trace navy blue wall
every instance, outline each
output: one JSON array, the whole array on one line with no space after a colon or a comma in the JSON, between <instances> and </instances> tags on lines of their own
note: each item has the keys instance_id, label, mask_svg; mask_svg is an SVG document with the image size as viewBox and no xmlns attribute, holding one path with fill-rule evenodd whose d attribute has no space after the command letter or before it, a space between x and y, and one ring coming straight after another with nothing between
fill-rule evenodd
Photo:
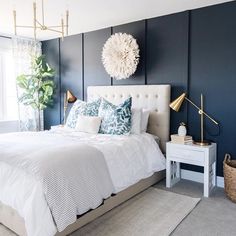
<instances>
[{"instance_id":1,"label":"navy blue wall","mask_svg":"<svg viewBox=\"0 0 236 236\"><path fill-rule=\"evenodd\" d=\"M84 50L84 87L79 88L84 91L84 98L86 101L87 97L87 89L85 89L89 86L96 85L111 85L111 79L104 69L101 59L101 51L103 46L108 38L109 38L111 34L111 30L112 29L109 28L105 29L99 30L84 34L83 46Z\"/></svg>"},{"instance_id":2,"label":"navy blue wall","mask_svg":"<svg viewBox=\"0 0 236 236\"><path fill-rule=\"evenodd\" d=\"M222 164L225 152L229 152L236 156L236 127L235 123L236 117L236 2L229 3L191 11L190 34L190 67L189 94L192 100L199 102L200 98L199 94L202 92L205 98L205 105L207 112L220 122L220 135L215 137L212 135L218 133L218 128L211 122L205 118L206 138L213 140L218 144L218 157L217 174L223 176ZM196 110L189 105L189 131L195 138L199 138L199 119L196 114Z\"/></svg>"},{"instance_id":3,"label":"navy blue wall","mask_svg":"<svg viewBox=\"0 0 236 236\"><path fill-rule=\"evenodd\" d=\"M171 84L172 99L176 98L180 94L188 89L188 41L188 35L189 13L187 12L180 13L151 19L147 21L147 52L146 54L147 58L146 62L147 72L147 84ZM180 121L187 121L187 107L185 103L182 112L178 113L174 112L171 113L171 133L176 133L179 125Z\"/></svg>"},{"instance_id":4,"label":"navy blue wall","mask_svg":"<svg viewBox=\"0 0 236 236\"><path fill-rule=\"evenodd\" d=\"M83 59L82 52L82 34L78 34L80 35L75 35L70 37L66 37L63 42L60 39L60 67L61 87L60 85L61 91L61 120L63 119L64 107L63 101L64 97L63 93L67 90L73 91L73 93L77 98L82 99L83 99L83 91L79 88L83 87L83 68L82 63Z\"/></svg>"},{"instance_id":5,"label":"navy blue wall","mask_svg":"<svg viewBox=\"0 0 236 236\"><path fill-rule=\"evenodd\" d=\"M54 96L54 106L46 109L44 113L44 125L45 129L49 129L51 125L55 125L60 124L61 120L61 83L60 62L60 43L59 39L54 39L52 40L44 41L42 45L42 50L45 55L46 55L46 59L47 63L49 63L50 66L55 69L56 74L54 78L54 81L56 85L56 90Z\"/></svg>"},{"instance_id":6,"label":"navy blue wall","mask_svg":"<svg viewBox=\"0 0 236 236\"><path fill-rule=\"evenodd\" d=\"M45 113L45 127L48 128L52 125L59 124L62 120L62 104L63 100L60 95L69 88L78 97L86 100L86 90L88 85L147 84L172 84L172 98L176 97L184 91L188 92L191 99L199 104L200 92L205 95L205 109L221 123L220 135L214 136L220 130L206 120L205 126L207 131L206 137L218 143L218 154L217 175L222 176L222 162L225 151L236 155L236 127L233 123L236 119L236 96L234 92L236 87L236 2L232 2L214 6L140 21L68 37L62 42L56 39L43 42L43 51L46 55L49 63L56 69L57 73L55 80L57 84L56 101L53 109L47 109ZM109 77L102 65L101 58L102 46L112 33L125 32L133 35L137 40L140 47L141 60L136 73L130 79L117 81ZM195 138L199 138L199 118L196 110L186 103L179 113L171 112L171 133L177 133L178 124L182 121L188 122L190 134ZM202 171L201 169L184 165L184 168Z\"/></svg>"}]
</instances>

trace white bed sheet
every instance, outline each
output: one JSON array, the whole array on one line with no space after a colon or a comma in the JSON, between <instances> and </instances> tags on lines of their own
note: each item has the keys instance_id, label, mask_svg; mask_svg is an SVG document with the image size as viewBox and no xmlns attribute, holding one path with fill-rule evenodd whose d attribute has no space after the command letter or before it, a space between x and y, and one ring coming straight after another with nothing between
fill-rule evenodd
<instances>
[{"instance_id":1,"label":"white bed sheet","mask_svg":"<svg viewBox=\"0 0 236 236\"><path fill-rule=\"evenodd\" d=\"M60 144L71 143L71 142L80 144L85 143L97 148L102 152L107 163L108 168L116 193L136 183L140 180L149 177L155 172L165 169L165 159L154 139L151 134L143 133L139 135L121 136L104 135L104 134L93 135L74 131L66 128L58 128L53 130L37 133L27 133L34 140L34 135L38 135L37 143L32 141L29 148L30 152L46 145L53 145L60 146ZM3 203L12 207L17 210L27 223L26 228L30 228L34 235L31 236L45 235L46 236L53 236L56 232L56 228L42 190L39 184L33 179L28 177L26 173L21 172L18 170L13 170L8 166L4 164L0 166L0 199ZM0 136L0 144L4 145L8 138L15 137L18 145L24 149L23 145L30 145L23 140L19 141L20 133L16 133L13 135L4 135ZM16 190L18 194L16 199L15 195Z\"/></svg>"},{"instance_id":2,"label":"white bed sheet","mask_svg":"<svg viewBox=\"0 0 236 236\"><path fill-rule=\"evenodd\" d=\"M155 140L153 135L147 133L127 135L114 135L98 134L94 135L80 132L77 132L67 128L58 128L51 131L52 133L64 135L67 139L69 137L75 141L79 140L80 143L83 142L93 146L100 150L103 154L108 166L112 181L115 188L115 194L134 184L141 180L150 176L155 172L165 169L165 158Z\"/></svg>"}]
</instances>

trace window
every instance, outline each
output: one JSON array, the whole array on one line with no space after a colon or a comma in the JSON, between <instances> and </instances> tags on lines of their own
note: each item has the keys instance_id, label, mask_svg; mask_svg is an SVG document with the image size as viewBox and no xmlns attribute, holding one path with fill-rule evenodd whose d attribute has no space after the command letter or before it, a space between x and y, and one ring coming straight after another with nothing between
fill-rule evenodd
<instances>
[{"instance_id":1,"label":"window","mask_svg":"<svg viewBox=\"0 0 236 236\"><path fill-rule=\"evenodd\" d=\"M0 50L0 121L3 120L18 120L18 113L17 98L16 85L15 81L16 81L14 69L14 64L11 46L11 41L12 40L3 38L5 39L0 38L0 45L1 43Z\"/></svg>"}]
</instances>

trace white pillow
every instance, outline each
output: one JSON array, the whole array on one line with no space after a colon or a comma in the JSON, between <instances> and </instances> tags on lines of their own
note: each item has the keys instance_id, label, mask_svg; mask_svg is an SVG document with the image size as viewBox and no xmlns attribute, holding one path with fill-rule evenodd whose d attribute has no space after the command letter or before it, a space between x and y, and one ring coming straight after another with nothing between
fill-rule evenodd
<instances>
[{"instance_id":1,"label":"white pillow","mask_svg":"<svg viewBox=\"0 0 236 236\"><path fill-rule=\"evenodd\" d=\"M141 120L141 132L146 132L147 130L148 121L150 112L152 112L148 109L144 109L143 107L142 111Z\"/></svg>"},{"instance_id":2,"label":"white pillow","mask_svg":"<svg viewBox=\"0 0 236 236\"><path fill-rule=\"evenodd\" d=\"M77 119L75 130L78 131L93 134L97 134L99 131L100 126L101 122L101 118L96 116L83 116L79 115Z\"/></svg>"},{"instance_id":3,"label":"white pillow","mask_svg":"<svg viewBox=\"0 0 236 236\"><path fill-rule=\"evenodd\" d=\"M141 109L133 108L132 107L131 113L132 111L131 126L131 133L134 134L140 134L141 132L141 117L142 113Z\"/></svg>"}]
</instances>

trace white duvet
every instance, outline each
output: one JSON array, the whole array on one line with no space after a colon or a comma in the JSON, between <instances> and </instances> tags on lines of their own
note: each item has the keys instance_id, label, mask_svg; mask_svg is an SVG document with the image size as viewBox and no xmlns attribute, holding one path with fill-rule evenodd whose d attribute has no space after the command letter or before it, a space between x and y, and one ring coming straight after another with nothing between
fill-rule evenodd
<instances>
[{"instance_id":1,"label":"white duvet","mask_svg":"<svg viewBox=\"0 0 236 236\"><path fill-rule=\"evenodd\" d=\"M103 135L104 134L93 135L77 132L63 128L59 128L54 130L37 133L27 133L28 142L20 138L23 134L19 133L4 135L0 135L0 147L1 145L0 156L2 149L6 154L9 143L15 143L12 149L21 152L27 149L36 151L40 148L44 148L51 145L57 147L68 145L77 145L85 144L98 149L103 153L114 188L114 193L117 193L142 179L150 176L155 172L165 169L165 159L154 139L150 134L144 133L140 135L121 136ZM30 236L53 236L57 231L55 224L41 185L33 178L29 178L26 173L16 169L12 169L9 165L5 165L4 163L0 163L0 201L5 204L10 206L18 211L25 221L27 231ZM19 193L16 198L15 192ZM34 136L41 136L35 139Z\"/></svg>"}]
</instances>

